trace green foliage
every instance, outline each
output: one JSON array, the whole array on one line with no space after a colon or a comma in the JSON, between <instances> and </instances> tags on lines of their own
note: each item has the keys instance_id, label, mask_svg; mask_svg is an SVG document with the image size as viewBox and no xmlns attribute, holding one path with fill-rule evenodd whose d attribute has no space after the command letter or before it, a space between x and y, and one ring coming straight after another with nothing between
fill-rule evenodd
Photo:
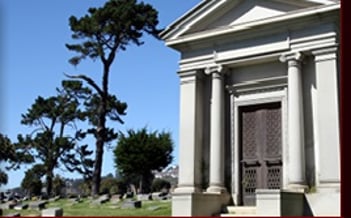
<instances>
[{"instance_id":1,"label":"green foliage","mask_svg":"<svg viewBox=\"0 0 351 218\"><path fill-rule=\"evenodd\" d=\"M0 184L7 184L8 180L8 175L2 170L0 170Z\"/></svg>"},{"instance_id":2,"label":"green foliage","mask_svg":"<svg viewBox=\"0 0 351 218\"><path fill-rule=\"evenodd\" d=\"M15 151L9 139L5 136L0 133L0 147L1 145L0 154L0 162L4 162L12 160L14 161L15 159ZM8 177L6 173L1 168L0 170L0 185L3 184L7 184L8 180Z\"/></svg>"},{"instance_id":3,"label":"green foliage","mask_svg":"<svg viewBox=\"0 0 351 218\"><path fill-rule=\"evenodd\" d=\"M42 185L41 178L45 173L45 169L44 165L40 164L35 164L31 169L26 171L25 174L25 176L21 183L21 187L25 190L26 190L26 193L30 196L36 195L40 195L41 193Z\"/></svg>"},{"instance_id":4,"label":"green foliage","mask_svg":"<svg viewBox=\"0 0 351 218\"><path fill-rule=\"evenodd\" d=\"M125 188L125 184L122 181L112 177L106 177L102 179L100 187L100 194L111 194L124 193Z\"/></svg>"},{"instance_id":5,"label":"green foliage","mask_svg":"<svg viewBox=\"0 0 351 218\"><path fill-rule=\"evenodd\" d=\"M109 95L106 102L106 116L110 119L114 121L117 121L121 123L124 123L120 116L122 115L126 115L125 111L127 108L127 104L124 102L119 101L115 95ZM89 121L93 126L97 126L99 121L99 105L101 101L101 97L97 94L93 94L89 100L85 102L86 112L88 113L88 117ZM108 141L112 140L117 138L115 137L110 137L105 140Z\"/></svg>"},{"instance_id":6,"label":"green foliage","mask_svg":"<svg viewBox=\"0 0 351 218\"><path fill-rule=\"evenodd\" d=\"M62 194L62 191L61 190L65 187L65 183L64 178L63 178L58 175L56 175L53 180L53 195L58 196Z\"/></svg>"},{"instance_id":7,"label":"green foliage","mask_svg":"<svg viewBox=\"0 0 351 218\"><path fill-rule=\"evenodd\" d=\"M10 139L6 136L0 133L0 143L1 147L0 152L0 161L3 161L14 160L16 157L15 151L13 145L11 143Z\"/></svg>"},{"instance_id":8,"label":"green foliage","mask_svg":"<svg viewBox=\"0 0 351 218\"><path fill-rule=\"evenodd\" d=\"M89 196L91 192L91 181L88 181L86 180L82 182L78 185L80 193L84 196Z\"/></svg>"},{"instance_id":9,"label":"green foliage","mask_svg":"<svg viewBox=\"0 0 351 218\"><path fill-rule=\"evenodd\" d=\"M89 150L88 149L88 145L83 145L78 147L77 147L73 150L71 150L70 153L65 154L67 155L63 158L64 160L64 164L66 167L70 172L76 172L80 173L83 177L85 181L91 181L92 177L92 170L94 163L94 162L90 157L90 155L94 152Z\"/></svg>"},{"instance_id":10,"label":"green foliage","mask_svg":"<svg viewBox=\"0 0 351 218\"><path fill-rule=\"evenodd\" d=\"M141 2L139 3L135 0L109 0L103 7L97 8L91 8L88 10L88 14L78 19L74 16L69 17L69 21L72 32L73 30L72 38L76 40L81 40L81 43L77 44L66 44L66 47L70 50L77 52L79 55L70 59L70 64L77 65L83 59L87 57L93 59L100 58L104 64L113 62L115 51L116 53L118 49L125 50L128 44L133 43L140 45L144 43L139 39L143 36L143 31L157 37L160 31L156 27L158 23L158 13L151 5Z\"/></svg>"},{"instance_id":11,"label":"green foliage","mask_svg":"<svg viewBox=\"0 0 351 218\"><path fill-rule=\"evenodd\" d=\"M137 131L131 130L127 131L128 135L120 133L118 144L114 151L115 159L115 163L121 175L127 178L137 178L139 181L139 187L142 192L147 192L147 188L150 188L147 183L151 183L152 179L152 171L155 170L160 171L172 162L172 158L173 144L170 133L165 132L159 133L155 131L148 134L146 127L142 129ZM143 185L143 182L147 184Z\"/></svg>"},{"instance_id":12,"label":"green foliage","mask_svg":"<svg viewBox=\"0 0 351 218\"><path fill-rule=\"evenodd\" d=\"M171 187L171 183L168 181L164 179L163 179L158 178L154 179L152 183L151 190L153 192L159 192L163 190L164 189L165 189L169 190Z\"/></svg>"},{"instance_id":13,"label":"green foliage","mask_svg":"<svg viewBox=\"0 0 351 218\"><path fill-rule=\"evenodd\" d=\"M12 169L18 169L20 164L23 163L29 163L33 162L33 159L31 155L27 154L27 152L23 149L18 149L16 152L16 144L11 143L10 139L6 136L0 133L0 147L1 145L0 154L0 161L2 166L4 166L3 162L11 165L6 167L7 170ZM3 184L7 184L8 180L7 172L3 171L4 168L0 168L0 185Z\"/></svg>"},{"instance_id":14,"label":"green foliage","mask_svg":"<svg viewBox=\"0 0 351 218\"><path fill-rule=\"evenodd\" d=\"M20 151L24 150L32 156L33 160L40 161L44 169L47 181L46 182L48 195L51 195L53 178L53 170L59 167L61 163L66 166L75 159L75 156L69 156L69 154L73 149L77 150L81 149L77 142L78 142L79 138L71 136L66 133L67 127L71 127L70 130L77 131L75 127L77 121L84 121L86 118L86 113L80 109L81 101L83 99L88 99L91 92L89 89L82 87L82 82L76 81L62 81L62 88L57 90L57 95L46 98L39 96L25 114L22 115L21 123L34 128L31 134L23 135L18 135L18 143L16 143L16 150Z\"/></svg>"}]
</instances>

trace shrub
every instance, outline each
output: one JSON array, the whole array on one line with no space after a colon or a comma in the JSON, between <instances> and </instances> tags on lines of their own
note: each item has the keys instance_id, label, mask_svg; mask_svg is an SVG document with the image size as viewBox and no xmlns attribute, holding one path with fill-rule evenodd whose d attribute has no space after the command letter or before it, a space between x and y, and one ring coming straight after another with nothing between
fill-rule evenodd
<instances>
[{"instance_id":1,"label":"shrub","mask_svg":"<svg viewBox=\"0 0 351 218\"><path fill-rule=\"evenodd\" d=\"M168 181L163 179L157 178L153 180L151 188L152 192L158 192L162 191L167 190L167 193L171 187L171 183Z\"/></svg>"}]
</instances>

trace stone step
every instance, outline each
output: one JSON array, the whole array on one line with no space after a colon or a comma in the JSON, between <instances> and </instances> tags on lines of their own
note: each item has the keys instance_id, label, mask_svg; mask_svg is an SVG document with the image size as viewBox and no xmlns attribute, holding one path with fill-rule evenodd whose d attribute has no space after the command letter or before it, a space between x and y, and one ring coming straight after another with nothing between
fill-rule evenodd
<instances>
[{"instance_id":1,"label":"stone step","mask_svg":"<svg viewBox=\"0 0 351 218\"><path fill-rule=\"evenodd\" d=\"M227 206L227 212L226 214L222 214L220 215L224 217L229 216L227 217L232 216L256 216L256 207L252 206Z\"/></svg>"},{"instance_id":2,"label":"stone step","mask_svg":"<svg viewBox=\"0 0 351 218\"><path fill-rule=\"evenodd\" d=\"M312 214L315 216L340 216L341 213L340 208L341 203L340 202L340 191L339 193L335 192L334 193L330 192L328 193L322 192L318 192L316 193L311 193L305 194L308 206L311 210Z\"/></svg>"}]
</instances>

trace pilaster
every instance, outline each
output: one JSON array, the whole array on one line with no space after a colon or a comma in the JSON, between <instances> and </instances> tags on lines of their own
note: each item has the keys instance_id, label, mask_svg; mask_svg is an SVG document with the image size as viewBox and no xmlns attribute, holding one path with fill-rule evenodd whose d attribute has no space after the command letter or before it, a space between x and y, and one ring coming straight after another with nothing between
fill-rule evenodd
<instances>
[{"instance_id":1,"label":"pilaster","mask_svg":"<svg viewBox=\"0 0 351 218\"><path fill-rule=\"evenodd\" d=\"M201 192L201 171L202 173L201 165L202 143L202 113L203 109L202 104L202 72L198 71L179 72L180 80L180 120L179 143L179 175L178 186L175 190L176 193L190 193Z\"/></svg>"},{"instance_id":2,"label":"pilaster","mask_svg":"<svg viewBox=\"0 0 351 218\"><path fill-rule=\"evenodd\" d=\"M318 188L326 187L330 187L332 188L340 185L340 153L339 105L338 74L337 47L326 48L312 51L315 61L316 81L317 93L318 135L318 144L315 145L316 152L318 163L317 181L316 182Z\"/></svg>"}]
</instances>

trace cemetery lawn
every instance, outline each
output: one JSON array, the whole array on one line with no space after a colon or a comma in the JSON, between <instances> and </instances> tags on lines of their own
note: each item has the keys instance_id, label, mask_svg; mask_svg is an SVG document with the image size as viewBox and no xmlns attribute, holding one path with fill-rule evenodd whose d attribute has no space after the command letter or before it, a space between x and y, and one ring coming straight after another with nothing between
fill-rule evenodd
<instances>
[{"instance_id":1,"label":"cemetery lawn","mask_svg":"<svg viewBox=\"0 0 351 218\"><path fill-rule=\"evenodd\" d=\"M68 199L60 199L59 201L46 203L46 208L58 207L63 208L63 216L171 216L171 201L168 200L164 201L160 201L156 200L152 201L142 201L142 208L133 208L125 209L121 208L123 202L114 203L110 202L105 203L100 205L93 205L89 199L83 199L80 203L74 202L74 203ZM21 216L41 216L41 210L34 210L29 208L21 210L7 209L3 210L3 216L19 212Z\"/></svg>"}]
</instances>

